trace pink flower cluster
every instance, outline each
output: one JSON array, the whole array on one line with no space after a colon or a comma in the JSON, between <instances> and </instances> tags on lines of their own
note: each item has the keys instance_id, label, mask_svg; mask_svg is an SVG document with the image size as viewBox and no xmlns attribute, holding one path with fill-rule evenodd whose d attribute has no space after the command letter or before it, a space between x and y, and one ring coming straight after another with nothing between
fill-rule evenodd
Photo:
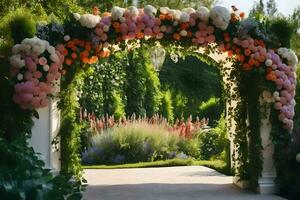
<instances>
[{"instance_id":1,"label":"pink flower cluster","mask_svg":"<svg viewBox=\"0 0 300 200\"><path fill-rule=\"evenodd\" d=\"M275 101L275 107L280 113L278 117L280 121L284 124L284 128L291 130L293 129L293 118L295 114L294 107L296 104L294 97L295 97L296 79L295 67L288 64L283 63L279 55L272 50L268 50L266 64L272 68L272 73L277 77L274 81L277 87L278 91L273 93L273 97Z\"/></svg>"},{"instance_id":2,"label":"pink flower cluster","mask_svg":"<svg viewBox=\"0 0 300 200\"><path fill-rule=\"evenodd\" d=\"M214 27L210 25L208 25L204 22L199 22L198 25L199 32L198 30L195 34L195 38L192 39L192 42L199 45L204 45L210 43L214 43L216 39L214 35Z\"/></svg>"},{"instance_id":3,"label":"pink flower cluster","mask_svg":"<svg viewBox=\"0 0 300 200\"><path fill-rule=\"evenodd\" d=\"M35 38L25 44L21 42L21 46L11 58L11 62L12 66L11 71L11 76L14 77L16 82L15 87L15 93L13 97L14 102L18 104L23 109L27 109L44 107L48 105L49 101L48 100L49 95L54 94L56 86L55 88L56 81L61 78L61 74L59 70L62 65L64 58L64 56L47 42L39 39ZM14 55L16 58L16 54L20 61L24 61L24 66L14 66ZM28 45L32 47L26 52L22 50L22 45ZM31 49L38 49L38 51L33 52Z\"/></svg>"}]
</instances>

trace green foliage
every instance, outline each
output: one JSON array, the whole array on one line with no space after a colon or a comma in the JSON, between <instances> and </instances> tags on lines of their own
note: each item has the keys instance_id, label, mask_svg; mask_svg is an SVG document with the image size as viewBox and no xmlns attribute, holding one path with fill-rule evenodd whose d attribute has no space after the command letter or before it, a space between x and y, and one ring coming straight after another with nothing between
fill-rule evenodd
<instances>
[{"instance_id":1,"label":"green foliage","mask_svg":"<svg viewBox=\"0 0 300 200\"><path fill-rule=\"evenodd\" d=\"M152 125L145 123L130 123L125 126L115 127L99 135L92 136L91 145L88 151L83 154L83 164L111 164L130 163L147 161L162 160L179 156L188 157L186 156L198 157L199 153L198 148L199 144L197 139L182 139L175 133L170 133L161 125Z\"/></svg>"},{"instance_id":2,"label":"green foliage","mask_svg":"<svg viewBox=\"0 0 300 200\"><path fill-rule=\"evenodd\" d=\"M223 107L221 103L219 98L213 97L211 97L208 101L204 102L201 103L199 107L199 112L198 116L200 116L200 118L207 117L205 118L209 118L210 121L213 125L219 118L220 120L221 115L223 112Z\"/></svg>"},{"instance_id":3,"label":"green foliage","mask_svg":"<svg viewBox=\"0 0 300 200\"><path fill-rule=\"evenodd\" d=\"M125 116L124 104L123 104L120 94L116 93L113 94L113 99L112 106L114 110L113 111L113 116L114 116L116 120L118 120L124 116Z\"/></svg>"},{"instance_id":4,"label":"green foliage","mask_svg":"<svg viewBox=\"0 0 300 200\"><path fill-rule=\"evenodd\" d=\"M83 84L83 71L77 68L78 71L71 77L62 82L62 90L60 94L60 101L58 106L61 110L61 127L59 133L60 138L61 136L61 172L68 174L73 174L77 180L81 180L82 176L82 170L80 162L80 155L79 153L81 149L80 142L80 133L83 126L78 122L77 115L79 108L79 104L77 101L77 88ZM68 82L65 81L68 80Z\"/></svg>"},{"instance_id":5,"label":"green foliage","mask_svg":"<svg viewBox=\"0 0 300 200\"><path fill-rule=\"evenodd\" d=\"M28 16L16 16L15 18L11 20L10 25L9 23L10 31L11 35L15 44L21 43L22 40L26 38L33 38L36 32L36 26L34 21Z\"/></svg>"},{"instance_id":6,"label":"green foliage","mask_svg":"<svg viewBox=\"0 0 300 200\"><path fill-rule=\"evenodd\" d=\"M226 151L229 145L229 141L227 137L227 129L225 120L223 115L220 119L216 127L212 129L208 130L200 131L198 134L198 138L200 142L200 158L205 160L209 160L213 158L221 158L221 154Z\"/></svg>"},{"instance_id":7,"label":"green foliage","mask_svg":"<svg viewBox=\"0 0 300 200\"><path fill-rule=\"evenodd\" d=\"M53 176L50 170L44 168L44 163L39 159L37 154L33 150L33 148L27 146L28 144L22 140L15 140L10 143L0 138L0 151L2 158L0 161L0 188L1 198L8 200L17 200L44 199L48 200L71 199L81 199L83 188L80 181L71 181L70 176L64 175Z\"/></svg>"},{"instance_id":8,"label":"green foliage","mask_svg":"<svg viewBox=\"0 0 300 200\"><path fill-rule=\"evenodd\" d=\"M161 108L160 111L161 115L165 118L170 122L172 122L174 120L173 107L172 103L171 92L168 90L164 92L162 96Z\"/></svg>"}]
</instances>

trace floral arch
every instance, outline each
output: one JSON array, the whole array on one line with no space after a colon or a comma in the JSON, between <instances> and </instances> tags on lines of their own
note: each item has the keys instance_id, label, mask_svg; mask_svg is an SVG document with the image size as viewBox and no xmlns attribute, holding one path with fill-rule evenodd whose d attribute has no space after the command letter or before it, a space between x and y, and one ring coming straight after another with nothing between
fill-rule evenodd
<instances>
[{"instance_id":1,"label":"floral arch","mask_svg":"<svg viewBox=\"0 0 300 200\"><path fill-rule=\"evenodd\" d=\"M293 128L293 119L294 115L296 76L295 72L298 61L294 52L269 38L267 31L260 28L259 23L254 19L244 18L245 14L233 7L232 13L226 8L217 6L209 10L203 6L197 9L187 8L180 11L162 7L158 9L148 4L142 10L135 7L124 8L114 7L110 13L106 12L100 15L97 8L93 7L93 14L82 14L74 13L62 27L63 31L40 31L35 38L26 39L13 47L11 59L11 76L15 87L14 102L24 109L35 109L47 106L50 98L58 94L60 82L62 87L60 107L63 113L62 128L68 128L69 132L62 134L62 170L77 173L78 169L71 164L78 162L75 147L67 147L67 140L73 140L78 131L71 123L76 121L74 114L77 105L70 103L72 98L76 98L76 80L76 76L83 73L87 65L92 65L106 58L112 53L132 47L147 44L153 45L157 40L172 51L179 47L196 52L200 46L205 49L204 56L213 53L226 53L228 62L232 62L232 69L228 72L224 71L227 81L225 85L229 91L228 98L237 102L236 106L228 108L228 112L237 125L234 134L234 142L238 153L234 157L237 162L236 170L239 177L243 179L253 179L256 184L262 170L261 139L260 134L261 119L266 110L265 105L269 106L272 127L271 136L276 146L274 156L280 158L280 149L286 142L286 136Z\"/></svg>"}]
</instances>

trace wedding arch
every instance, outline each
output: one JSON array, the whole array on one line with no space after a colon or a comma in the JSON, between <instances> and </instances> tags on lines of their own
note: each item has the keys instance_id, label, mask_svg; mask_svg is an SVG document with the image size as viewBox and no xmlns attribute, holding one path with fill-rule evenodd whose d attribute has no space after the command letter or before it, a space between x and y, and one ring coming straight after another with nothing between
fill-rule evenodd
<instances>
[{"instance_id":1,"label":"wedding arch","mask_svg":"<svg viewBox=\"0 0 300 200\"><path fill-rule=\"evenodd\" d=\"M23 109L37 109L40 116L35 125L33 132L32 144L43 154L45 160L49 167L59 169L61 159L61 170L76 174L80 173L80 160L73 142L77 139L79 129L76 125L76 115L78 107L76 92L81 79L85 71L96 63L105 60L111 53L147 46L163 45L170 52L183 51L197 53L202 60L209 62L215 61L219 63L225 84L227 107L227 116L232 147L232 163L237 177L236 182L241 185L243 180L250 180L252 184L257 184L261 193L271 193L275 190L274 180L276 176L276 159L280 159L282 147L286 144L286 136L293 130L293 122L295 101L296 73L297 58L294 52L269 37L269 30L264 29L257 20L250 18L245 18L245 14L234 8L231 13L227 8L219 6L209 9L201 7L196 10L192 8L186 8L180 11L164 7L158 8L148 5L141 9L132 6L127 8L113 7L110 13L106 12L100 15L98 8L93 7L93 14L82 14L75 13L58 29L51 29L52 24L44 25L49 29L41 30L35 38L28 38L13 47L11 60L11 75L15 90L13 101ZM57 144L60 139L60 154L52 150L53 143ZM59 133L60 138L54 137Z\"/></svg>"}]
</instances>

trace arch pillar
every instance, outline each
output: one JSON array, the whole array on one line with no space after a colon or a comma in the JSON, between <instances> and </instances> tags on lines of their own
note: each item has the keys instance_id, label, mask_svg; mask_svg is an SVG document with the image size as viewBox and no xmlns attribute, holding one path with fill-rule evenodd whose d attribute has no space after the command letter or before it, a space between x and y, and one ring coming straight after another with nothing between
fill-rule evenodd
<instances>
[{"instance_id":1,"label":"arch pillar","mask_svg":"<svg viewBox=\"0 0 300 200\"><path fill-rule=\"evenodd\" d=\"M54 173L58 173L60 170L60 148L59 143L55 145L52 144L53 139L56 137L60 127L60 112L58 108L57 109L57 104L58 100L51 99L49 104L47 107L36 109L39 115L39 119L34 118L34 125L32 129L32 135L29 141L29 145L33 147L36 152L40 153L39 158L45 162L45 167L51 169Z\"/></svg>"},{"instance_id":2,"label":"arch pillar","mask_svg":"<svg viewBox=\"0 0 300 200\"><path fill-rule=\"evenodd\" d=\"M270 121L270 106L269 106L261 113L266 113L262 115L260 133L261 137L262 151L262 169L261 176L258 181L258 186L257 191L262 194L273 194L277 192L275 183L276 175L276 169L274 163L274 156L273 158L274 150L274 145L271 139L270 135L272 127L272 125Z\"/></svg>"}]
</instances>

